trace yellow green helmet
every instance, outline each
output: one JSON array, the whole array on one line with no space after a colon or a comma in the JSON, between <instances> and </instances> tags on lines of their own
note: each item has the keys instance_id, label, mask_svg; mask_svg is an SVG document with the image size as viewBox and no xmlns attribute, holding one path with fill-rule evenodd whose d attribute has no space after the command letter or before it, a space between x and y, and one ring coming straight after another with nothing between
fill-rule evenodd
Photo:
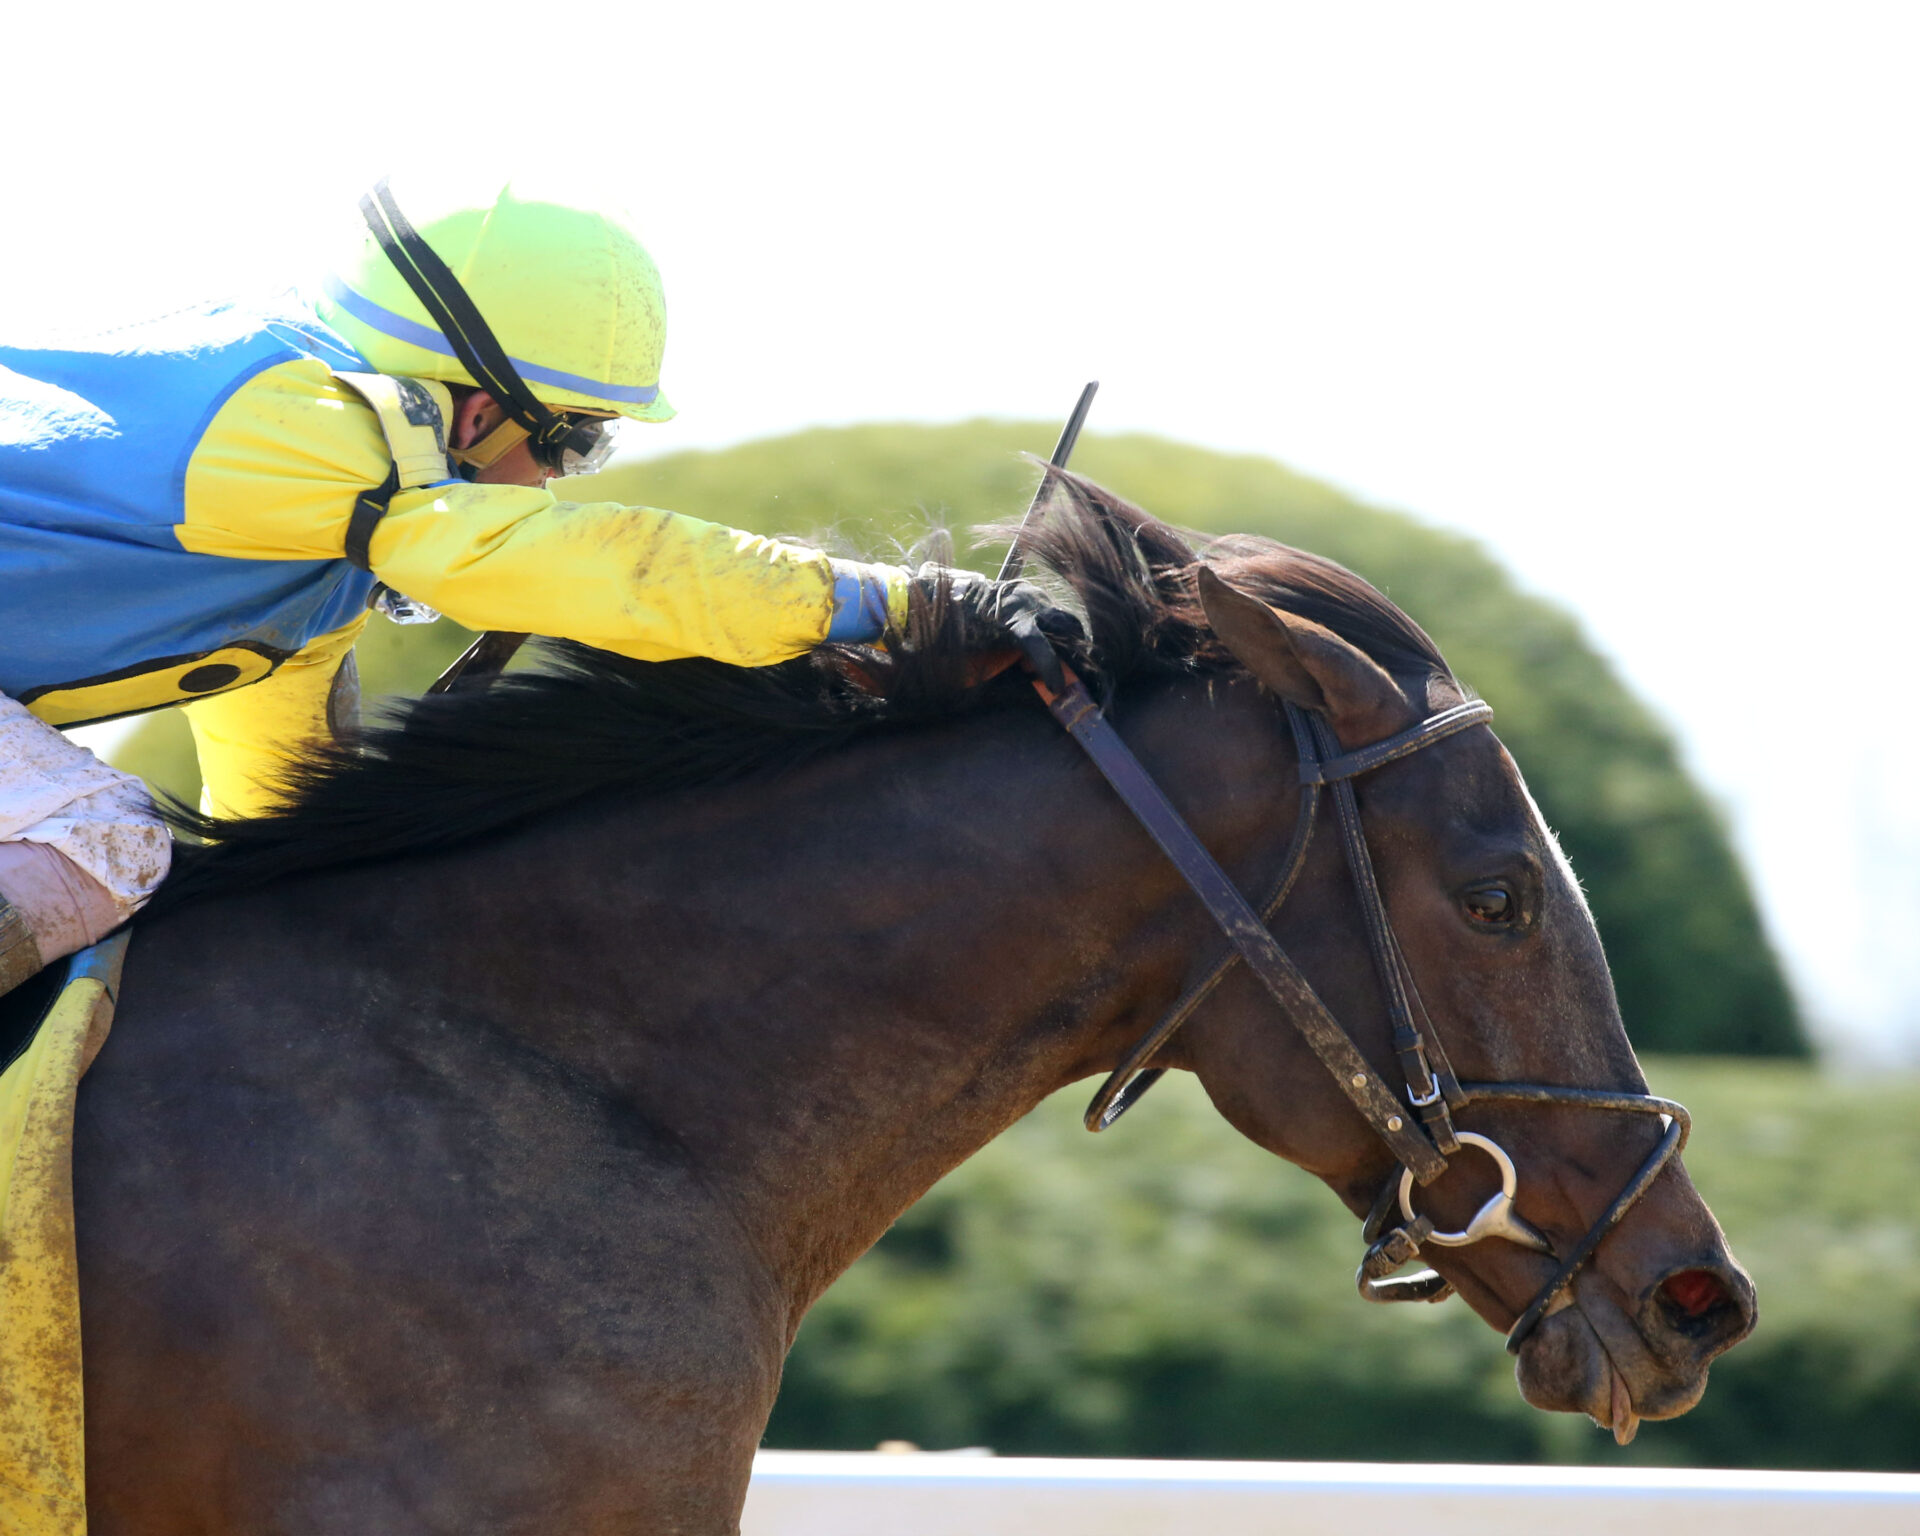
<instances>
[{"instance_id":1,"label":"yellow green helmet","mask_svg":"<svg viewBox=\"0 0 1920 1536\"><path fill-rule=\"evenodd\" d=\"M316 305L320 316L378 372L486 387L516 419L539 406L658 422L675 414L658 387L666 328L661 278L649 255L622 219L521 180L482 189L382 181L362 204L363 233L326 279ZM530 398L514 410L515 375Z\"/></svg>"}]
</instances>

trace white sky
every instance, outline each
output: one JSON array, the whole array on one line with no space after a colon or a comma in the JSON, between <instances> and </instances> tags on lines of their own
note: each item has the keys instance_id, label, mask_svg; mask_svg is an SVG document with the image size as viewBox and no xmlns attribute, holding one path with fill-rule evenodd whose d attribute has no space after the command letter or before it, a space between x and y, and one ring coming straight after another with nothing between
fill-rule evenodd
<instances>
[{"instance_id":1,"label":"white sky","mask_svg":"<svg viewBox=\"0 0 1920 1536\"><path fill-rule=\"evenodd\" d=\"M1061 415L1086 377L1104 381L1093 424L1266 453L1376 500L1479 535L1532 587L1565 602L1671 724L1732 823L1816 1024L1851 1056L1920 1061L1920 714L1900 684L1920 487L1911 446L1920 393L1918 8L1908 5L1028 5L598 6L194 6L134 12L45 7L9 19L0 95L8 163L0 330L112 316L297 276L373 174L422 159L574 161L635 209L666 276L674 324L665 381L681 417L645 440L657 452L836 421Z\"/></svg>"}]
</instances>

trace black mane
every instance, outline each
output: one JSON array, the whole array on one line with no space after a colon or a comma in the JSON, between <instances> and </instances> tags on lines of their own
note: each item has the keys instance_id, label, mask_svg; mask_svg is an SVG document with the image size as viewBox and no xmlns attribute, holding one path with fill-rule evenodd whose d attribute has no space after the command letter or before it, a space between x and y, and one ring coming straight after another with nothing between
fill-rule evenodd
<instances>
[{"instance_id":1,"label":"black mane","mask_svg":"<svg viewBox=\"0 0 1920 1536\"><path fill-rule=\"evenodd\" d=\"M725 783L786 768L872 732L905 728L970 710L1032 705L1017 673L976 684L951 626L936 604L884 651L836 644L780 665L748 669L695 658L650 664L570 643L548 643L542 668L508 675L487 686L403 701L348 745L322 744L288 777L286 807L255 819L221 820L172 805L169 819L209 845L183 847L152 908L244 889L281 876L452 845L604 790L638 794ZM1234 586L1335 631L1396 675L1446 674L1445 663L1423 630L1362 579L1331 561L1260 538L1233 535L1196 549L1183 535L1079 476L1052 470L1046 506L1022 539L1029 567L1049 570L1084 614L1089 635L1070 660L1104 697L1129 680L1224 671L1235 664L1204 622L1194 574L1203 560Z\"/></svg>"}]
</instances>

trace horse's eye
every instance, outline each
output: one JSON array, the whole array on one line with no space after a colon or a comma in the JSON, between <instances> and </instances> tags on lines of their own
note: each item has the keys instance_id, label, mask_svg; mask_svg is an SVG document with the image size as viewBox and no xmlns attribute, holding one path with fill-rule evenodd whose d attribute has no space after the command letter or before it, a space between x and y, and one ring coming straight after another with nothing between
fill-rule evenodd
<instances>
[{"instance_id":1,"label":"horse's eye","mask_svg":"<svg viewBox=\"0 0 1920 1536\"><path fill-rule=\"evenodd\" d=\"M1511 922L1517 914L1512 896L1503 886L1489 885L1468 890L1462 897L1469 919L1474 922L1496 924Z\"/></svg>"}]
</instances>

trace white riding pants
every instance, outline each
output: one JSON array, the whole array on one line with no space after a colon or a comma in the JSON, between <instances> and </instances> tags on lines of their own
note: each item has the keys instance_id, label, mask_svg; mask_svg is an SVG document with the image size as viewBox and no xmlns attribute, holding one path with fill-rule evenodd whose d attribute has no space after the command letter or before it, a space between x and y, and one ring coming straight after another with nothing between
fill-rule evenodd
<instances>
[{"instance_id":1,"label":"white riding pants","mask_svg":"<svg viewBox=\"0 0 1920 1536\"><path fill-rule=\"evenodd\" d=\"M157 888L170 866L171 838L140 779L111 767L6 696L0 694L0 893L25 917L43 964L87 946L130 917Z\"/></svg>"}]
</instances>

